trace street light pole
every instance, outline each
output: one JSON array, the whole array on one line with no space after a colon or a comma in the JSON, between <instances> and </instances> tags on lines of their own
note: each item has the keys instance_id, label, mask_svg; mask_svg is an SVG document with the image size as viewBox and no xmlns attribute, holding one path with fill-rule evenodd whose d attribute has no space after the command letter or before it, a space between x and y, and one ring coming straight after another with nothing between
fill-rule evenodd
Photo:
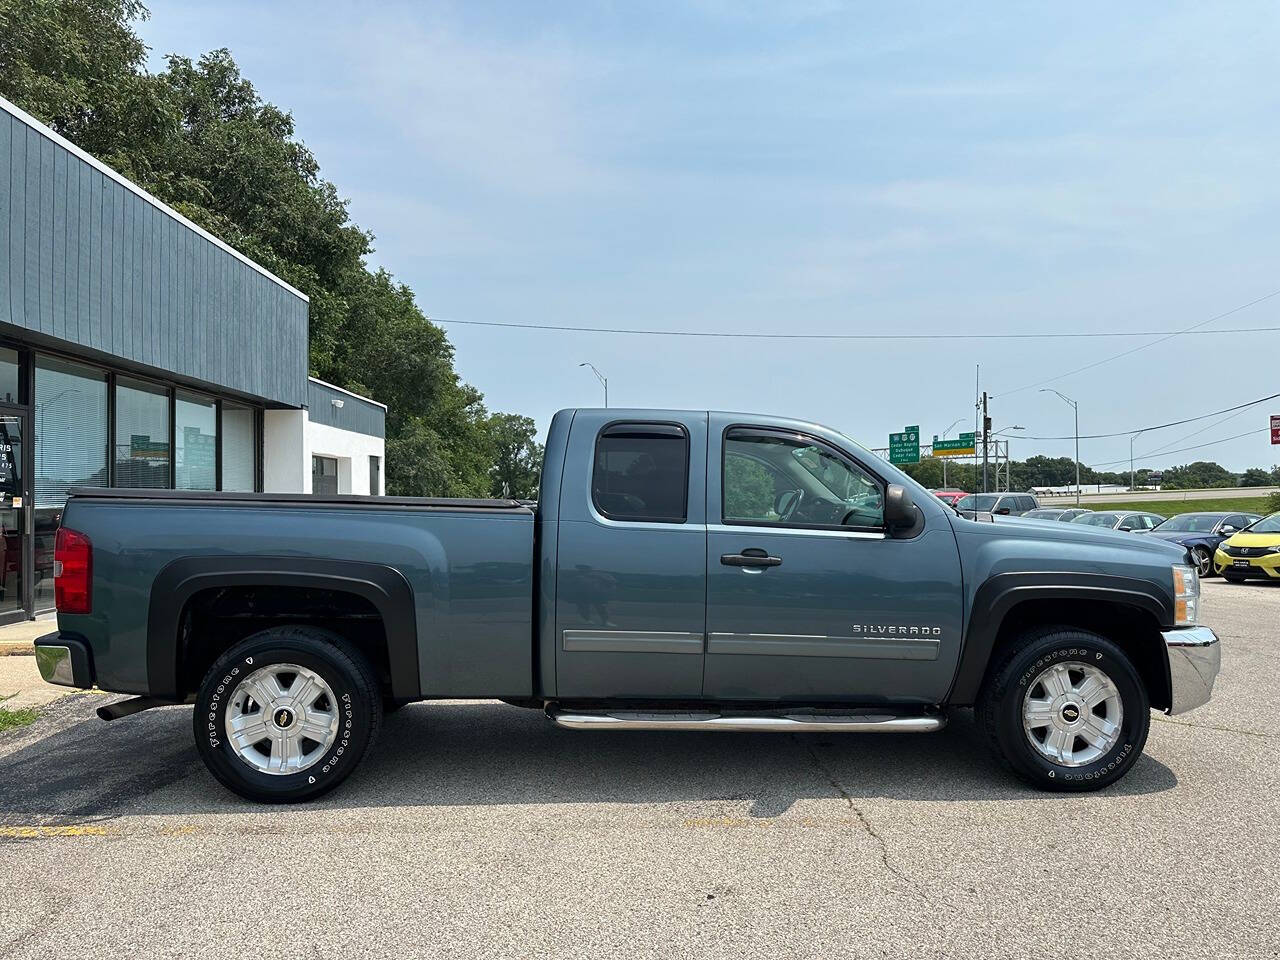
<instances>
[{"instance_id":1,"label":"street light pole","mask_svg":"<svg viewBox=\"0 0 1280 960\"><path fill-rule=\"evenodd\" d=\"M1053 392L1073 407L1075 414L1075 450L1076 472L1076 503L1079 507L1081 500L1080 473L1079 442L1078 403L1055 389L1051 388L1043 388L1038 392Z\"/></svg>"},{"instance_id":2,"label":"street light pole","mask_svg":"<svg viewBox=\"0 0 1280 960\"><path fill-rule=\"evenodd\" d=\"M1130 491L1132 492L1135 488L1134 452L1134 440L1145 431L1140 430L1130 436Z\"/></svg>"},{"instance_id":3,"label":"street light pole","mask_svg":"<svg viewBox=\"0 0 1280 960\"><path fill-rule=\"evenodd\" d=\"M946 434L953 428L961 422L965 418L961 417L954 421L943 430L941 436L944 441L946 438ZM944 476L943 489L947 488L947 478L948 458L943 457L944 469Z\"/></svg>"},{"instance_id":4,"label":"street light pole","mask_svg":"<svg viewBox=\"0 0 1280 960\"><path fill-rule=\"evenodd\" d=\"M604 407L608 409L608 380L592 363L588 362L579 363L579 367L588 367L600 382L603 388L604 394Z\"/></svg>"}]
</instances>

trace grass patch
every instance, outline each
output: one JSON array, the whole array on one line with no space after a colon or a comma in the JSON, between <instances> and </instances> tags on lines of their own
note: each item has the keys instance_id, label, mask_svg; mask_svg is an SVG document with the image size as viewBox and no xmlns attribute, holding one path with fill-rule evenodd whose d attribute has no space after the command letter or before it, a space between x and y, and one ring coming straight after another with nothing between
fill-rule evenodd
<instances>
[{"instance_id":1,"label":"grass patch","mask_svg":"<svg viewBox=\"0 0 1280 960\"><path fill-rule=\"evenodd\" d=\"M24 727L29 725L37 719L38 711L31 708L27 708L11 710L0 707L0 733L10 730Z\"/></svg>"}]
</instances>

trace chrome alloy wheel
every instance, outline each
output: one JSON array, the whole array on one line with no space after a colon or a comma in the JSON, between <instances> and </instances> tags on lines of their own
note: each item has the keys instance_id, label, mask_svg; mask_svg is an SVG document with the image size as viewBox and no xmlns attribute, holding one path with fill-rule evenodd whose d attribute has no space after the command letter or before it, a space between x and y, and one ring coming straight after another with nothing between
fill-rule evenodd
<instances>
[{"instance_id":1,"label":"chrome alloy wheel","mask_svg":"<svg viewBox=\"0 0 1280 960\"><path fill-rule=\"evenodd\" d=\"M287 775L303 771L322 759L336 740L340 721L336 699L328 683L316 672L297 664L279 663L262 667L245 677L233 691L225 717L226 736L236 757L268 775Z\"/></svg>"},{"instance_id":2,"label":"chrome alloy wheel","mask_svg":"<svg viewBox=\"0 0 1280 960\"><path fill-rule=\"evenodd\" d=\"M1083 766L1104 756L1120 740L1123 709L1120 693L1113 681L1099 669L1081 662L1068 661L1055 664L1042 671L1029 686L1023 705L1023 726L1030 743L1043 757L1056 764L1069 767Z\"/></svg>"}]
</instances>

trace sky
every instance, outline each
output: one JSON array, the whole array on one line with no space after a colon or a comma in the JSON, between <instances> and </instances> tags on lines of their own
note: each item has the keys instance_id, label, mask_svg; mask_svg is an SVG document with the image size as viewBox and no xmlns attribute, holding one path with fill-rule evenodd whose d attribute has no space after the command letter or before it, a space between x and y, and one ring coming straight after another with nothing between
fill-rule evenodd
<instances>
[{"instance_id":1,"label":"sky","mask_svg":"<svg viewBox=\"0 0 1280 960\"><path fill-rule=\"evenodd\" d=\"M228 47L263 97L288 110L357 223L376 234L374 261L410 286L427 315L444 320L738 333L917 334L917 341L779 340L642 336L446 325L460 374L484 393L489 408L534 416L543 432L557 408L600 405L602 390L584 360L608 376L610 405L769 412L827 423L871 447L887 446L887 433L918 424L926 440L957 420L973 429L976 364L996 430L1013 427L1012 457L1073 455L1072 435L1072 408L1032 385L1139 347L1134 353L1049 383L1078 403L1081 434L1120 432L1197 416L1280 392L1280 332L1186 334L1152 345L1154 337L994 341L930 339L938 334L1161 331L1280 327L1280 292L1278 258L1280 7L1272 3L850 4L829 0L655 3L183 3L152 0L152 19L138 26L158 70L165 55ZM1141 435L1133 442L1139 468L1214 459L1235 470L1280 462L1264 428L1280 399L1235 414ZM1081 442L1083 462L1128 469L1129 436ZM1243 439L1175 452L1253 430Z\"/></svg>"}]
</instances>

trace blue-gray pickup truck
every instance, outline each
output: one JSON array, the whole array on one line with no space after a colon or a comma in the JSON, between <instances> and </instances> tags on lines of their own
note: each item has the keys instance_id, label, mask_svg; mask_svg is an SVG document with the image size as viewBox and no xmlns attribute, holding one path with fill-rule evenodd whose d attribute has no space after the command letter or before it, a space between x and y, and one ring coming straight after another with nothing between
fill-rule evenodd
<instances>
[{"instance_id":1,"label":"blue-gray pickup truck","mask_svg":"<svg viewBox=\"0 0 1280 960\"><path fill-rule=\"evenodd\" d=\"M498 698L574 730L925 732L940 730L954 709L974 707L980 732L1016 773L1043 789L1088 790L1112 784L1132 767L1145 745L1152 708L1176 714L1207 702L1219 667L1219 639L1199 622L1198 574L1182 546L1079 525L964 520L905 475L833 429L769 416L682 411L581 409L561 411L551 422L537 506L516 502L84 489L71 495L56 542L58 631L37 641L38 662L48 682L138 695L98 711L107 720L164 704L192 704L196 747L215 778L245 797L263 801L303 801L331 789L352 772L375 739L385 711L432 698Z\"/></svg>"}]
</instances>

